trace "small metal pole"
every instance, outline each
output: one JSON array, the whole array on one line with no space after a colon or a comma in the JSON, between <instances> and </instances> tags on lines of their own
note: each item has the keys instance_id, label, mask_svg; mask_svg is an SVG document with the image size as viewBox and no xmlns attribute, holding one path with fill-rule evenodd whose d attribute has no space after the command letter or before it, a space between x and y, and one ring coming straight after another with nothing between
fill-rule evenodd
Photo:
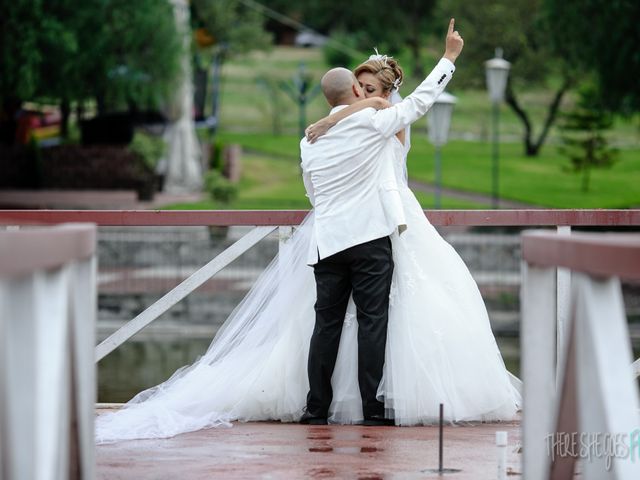
<instances>
[{"instance_id":1,"label":"small metal pole","mask_svg":"<svg viewBox=\"0 0 640 480\"><path fill-rule=\"evenodd\" d=\"M493 102L493 133L492 176L492 209L499 209L499 102Z\"/></svg>"},{"instance_id":2,"label":"small metal pole","mask_svg":"<svg viewBox=\"0 0 640 480\"><path fill-rule=\"evenodd\" d=\"M440 417L439 424L439 473L443 473L443 405L444 404L440 403L439 408Z\"/></svg>"},{"instance_id":3,"label":"small metal pole","mask_svg":"<svg viewBox=\"0 0 640 480\"><path fill-rule=\"evenodd\" d=\"M421 472L431 474L436 474L440 477L445 474L457 473L461 471L460 469L448 468L445 469L443 465L443 450L444 446L443 437L444 410L444 409L444 406L441 402L439 405L439 465L437 469L436 468L424 470Z\"/></svg>"}]
</instances>

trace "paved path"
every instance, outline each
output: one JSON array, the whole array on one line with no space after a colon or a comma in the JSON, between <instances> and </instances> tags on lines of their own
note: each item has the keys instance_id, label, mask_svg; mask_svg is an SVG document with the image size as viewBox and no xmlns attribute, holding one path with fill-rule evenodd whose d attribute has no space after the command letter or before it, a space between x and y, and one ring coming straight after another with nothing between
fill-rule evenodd
<instances>
[{"instance_id":1,"label":"paved path","mask_svg":"<svg viewBox=\"0 0 640 480\"><path fill-rule=\"evenodd\" d=\"M487 208L491 208L492 200L492 196L479 193L465 191L447 187L442 187L441 192L443 196L465 201L476 203L486 206ZM526 209L549 208L522 202L504 199L501 199L499 203L500 208L513 209ZM410 179L408 183L410 188L415 192L419 191L428 194L434 194L436 189L434 184ZM251 148L243 147L243 151L256 155L263 156L275 159L281 159L284 155L277 153L271 153Z\"/></svg>"},{"instance_id":2,"label":"paved path","mask_svg":"<svg viewBox=\"0 0 640 480\"><path fill-rule=\"evenodd\" d=\"M120 190L0 190L0 208L59 209L136 209L136 210L161 208L166 205L176 203L199 202L204 197L204 193L179 194L156 193L152 202L147 202L138 201L135 191ZM483 194L443 187L442 196L484 205L489 209L492 202L491 197ZM500 199L500 208L518 209L545 208L540 206L510 200ZM413 191L434 194L436 187L432 184L410 180L409 185Z\"/></svg>"},{"instance_id":3,"label":"paved path","mask_svg":"<svg viewBox=\"0 0 640 480\"><path fill-rule=\"evenodd\" d=\"M159 192L155 194L153 201L138 201L136 191L124 190L0 190L0 208L54 209L130 209L134 210L155 209L170 204L176 203L197 202L203 198L204 193L171 194Z\"/></svg>"},{"instance_id":4,"label":"paved path","mask_svg":"<svg viewBox=\"0 0 640 480\"><path fill-rule=\"evenodd\" d=\"M441 192L442 196L484 205L488 208L491 208L492 201L492 197L488 195L460 190L447 187L442 187ZM499 204L500 208L513 209L528 209L547 208L527 203L504 199L500 199ZM436 188L434 184L426 183L414 180L409 180L409 187L415 192L421 192L429 194L435 194Z\"/></svg>"},{"instance_id":5,"label":"paved path","mask_svg":"<svg viewBox=\"0 0 640 480\"><path fill-rule=\"evenodd\" d=\"M445 478L453 480L492 480L496 478L497 452L495 445L495 431L508 431L509 443L507 448L508 468L513 476L521 472L518 444L520 440L520 427L518 422L469 426L444 427L444 467L461 471L441 476L428 470L438 468L438 427L402 427L324 426L311 426L270 422L235 423L232 428L217 428L180 435L171 439L131 441L97 446L97 479L113 480L133 478L138 479L177 479L184 480L207 479L322 479L326 478L355 479L402 479Z\"/></svg>"}]
</instances>

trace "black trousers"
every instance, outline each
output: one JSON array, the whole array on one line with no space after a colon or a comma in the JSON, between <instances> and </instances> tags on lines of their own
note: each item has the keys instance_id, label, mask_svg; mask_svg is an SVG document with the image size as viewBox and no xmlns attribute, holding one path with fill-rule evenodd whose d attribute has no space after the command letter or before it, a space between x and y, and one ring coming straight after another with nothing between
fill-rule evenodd
<instances>
[{"instance_id":1,"label":"black trousers","mask_svg":"<svg viewBox=\"0 0 640 480\"><path fill-rule=\"evenodd\" d=\"M319 261L314 267L317 292L317 300L315 305L316 321L310 344L308 371L310 390L307 397L307 411L314 416L327 417L333 394L331 380L337 356L341 333L349 298L352 292L357 311L358 329L358 379L365 417L384 414L384 404L376 399L376 392L382 377L387 335L389 296L394 264L389 236L355 246Z\"/></svg>"}]
</instances>

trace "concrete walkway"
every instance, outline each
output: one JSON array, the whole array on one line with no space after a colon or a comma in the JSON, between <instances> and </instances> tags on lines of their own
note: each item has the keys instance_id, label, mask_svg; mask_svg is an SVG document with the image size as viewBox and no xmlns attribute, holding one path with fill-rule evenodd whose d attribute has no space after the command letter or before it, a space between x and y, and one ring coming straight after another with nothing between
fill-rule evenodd
<instances>
[{"instance_id":1,"label":"concrete walkway","mask_svg":"<svg viewBox=\"0 0 640 480\"><path fill-rule=\"evenodd\" d=\"M481 204L486 206L486 208L491 208L492 200L492 196L478 193L459 190L447 187L441 187L441 196ZM499 207L507 209L529 209L548 208L542 206L506 199L499 199ZM436 188L434 184L426 183L413 180L408 180L409 187L415 192L421 192L429 194L435 194Z\"/></svg>"},{"instance_id":2,"label":"concrete walkway","mask_svg":"<svg viewBox=\"0 0 640 480\"><path fill-rule=\"evenodd\" d=\"M152 201L139 201L135 191L125 190L0 190L0 208L39 209L127 209L134 210L157 209L169 204L201 201L203 193L172 194L164 193L156 193Z\"/></svg>"},{"instance_id":3,"label":"concrete walkway","mask_svg":"<svg viewBox=\"0 0 640 480\"><path fill-rule=\"evenodd\" d=\"M216 428L180 435L170 439L130 441L97 446L97 479L173 479L188 480L221 478L226 479L326 479L330 478L351 479L403 479L444 478L454 480L495 480L497 464L496 431L507 431L509 436L507 451L509 475L519 475L521 471L521 456L519 452L520 426L518 422L448 427L444 430L444 468L459 471L440 476L431 470L438 468L438 427L374 427L333 425L327 426L312 426L266 422L235 423L231 428Z\"/></svg>"},{"instance_id":4,"label":"concrete walkway","mask_svg":"<svg viewBox=\"0 0 640 480\"><path fill-rule=\"evenodd\" d=\"M441 192L442 196L451 198L480 204L486 206L486 208L491 208L492 200L492 196L479 193L465 191L447 187L442 187ZM499 204L500 208L509 209L516 209L549 208L522 202L505 199L500 199ZM434 184L409 179L408 183L410 188L415 192L421 192L429 194L434 194L436 189ZM244 147L243 151L255 155L278 159L283 157L282 155ZM422 208L430 208L428 205Z\"/></svg>"}]
</instances>

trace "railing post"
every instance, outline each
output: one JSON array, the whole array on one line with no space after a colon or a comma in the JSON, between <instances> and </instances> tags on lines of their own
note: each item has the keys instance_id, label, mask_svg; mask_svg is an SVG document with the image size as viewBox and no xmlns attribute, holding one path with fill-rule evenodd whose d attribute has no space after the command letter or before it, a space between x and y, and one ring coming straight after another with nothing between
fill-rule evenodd
<instances>
[{"instance_id":1,"label":"railing post","mask_svg":"<svg viewBox=\"0 0 640 480\"><path fill-rule=\"evenodd\" d=\"M77 407L71 411L74 416L71 420L77 424L77 445L93 445L95 441L94 422L96 395L96 365L94 359L94 355L96 332L97 295L74 294L71 300L71 326L72 332L70 350L72 354L72 378L75 383L70 392L76 397L71 400ZM91 257L74 265L75 271L71 286L73 292L97 292L97 257ZM95 463L94 449L82 448L79 452L72 450L71 457L78 456L77 463L80 470L79 478L94 479Z\"/></svg>"},{"instance_id":2,"label":"railing post","mask_svg":"<svg viewBox=\"0 0 640 480\"><path fill-rule=\"evenodd\" d=\"M542 232L523 233L523 261L527 262L523 294L522 357L525 389L523 427L523 475L528 480L563 480L574 475L576 460L581 459L581 478L588 480L628 480L640 478L639 450L640 426L638 388L630 370L631 354L627 323L619 278L640 279L640 236L631 234L575 234L570 237ZM551 310L544 306L545 297L556 300L549 288L555 276L549 276L559 265L572 271L568 322L563 325L564 342L559 346L558 371L558 394L553 394L553 341L548 319L561 310L555 304ZM549 425L549 414L554 416L553 424ZM548 343L540 344L546 335ZM546 442L541 442L546 434Z\"/></svg>"},{"instance_id":3,"label":"railing post","mask_svg":"<svg viewBox=\"0 0 640 480\"><path fill-rule=\"evenodd\" d=\"M549 458L546 453L546 439L553 426L553 413L549 407L555 399L556 371L555 359L556 345L555 339L556 323L556 275L555 268L539 268L523 262L521 343L521 369L523 384L523 418L522 422L523 438L523 475L528 480L546 480L549 469Z\"/></svg>"},{"instance_id":4,"label":"railing post","mask_svg":"<svg viewBox=\"0 0 640 480\"><path fill-rule=\"evenodd\" d=\"M563 368L566 354L567 336L567 330L570 319L571 289L571 272L568 268L557 267L556 296L556 312L557 326L556 337L557 351L556 374L557 386L561 380L560 370ZM562 236L571 234L571 226L557 226L557 233Z\"/></svg>"},{"instance_id":5,"label":"railing post","mask_svg":"<svg viewBox=\"0 0 640 480\"><path fill-rule=\"evenodd\" d=\"M277 227L261 226L253 229L236 242L190 276L154 303L95 347L95 362L99 362L103 358L152 322L169 309L211 278L222 269L272 232Z\"/></svg>"},{"instance_id":6,"label":"railing post","mask_svg":"<svg viewBox=\"0 0 640 480\"><path fill-rule=\"evenodd\" d=\"M281 251L283 247L289 240L292 236L294 232L294 228L291 226L280 226L278 229L279 251Z\"/></svg>"},{"instance_id":7,"label":"railing post","mask_svg":"<svg viewBox=\"0 0 640 480\"><path fill-rule=\"evenodd\" d=\"M3 480L69 478L94 478L94 442L93 425L95 398L95 373L92 355L95 342L96 292L95 269L95 225L68 225L54 228L0 232L0 257L4 260L0 266L0 474Z\"/></svg>"},{"instance_id":8,"label":"railing post","mask_svg":"<svg viewBox=\"0 0 640 480\"><path fill-rule=\"evenodd\" d=\"M576 328L576 357L578 412L578 432L601 435L599 440L615 441L623 434L628 434L630 445L635 450L626 458L611 457L609 452L603 455L595 455L582 462L582 479L587 480L622 479L640 479L640 464L637 457L639 447L632 444L632 432L640 427L639 407L637 384L633 381L629 366L632 360L627 323L619 278L597 279L576 271L574 275L574 305ZM607 469L607 460L612 462Z\"/></svg>"},{"instance_id":9,"label":"railing post","mask_svg":"<svg viewBox=\"0 0 640 480\"><path fill-rule=\"evenodd\" d=\"M7 369L8 371L6 354L4 350L3 339L7 338L8 330L1 315L0 318L0 399L4 400L0 404L0 426L8 426L8 415L6 401L8 397L6 390L8 380ZM10 457L9 446L7 441L8 435L0 431L0 479L9 479L9 463ZM4 312L7 307L5 306L6 300L6 294L5 289L2 283L2 279L0 279L0 312Z\"/></svg>"}]
</instances>

